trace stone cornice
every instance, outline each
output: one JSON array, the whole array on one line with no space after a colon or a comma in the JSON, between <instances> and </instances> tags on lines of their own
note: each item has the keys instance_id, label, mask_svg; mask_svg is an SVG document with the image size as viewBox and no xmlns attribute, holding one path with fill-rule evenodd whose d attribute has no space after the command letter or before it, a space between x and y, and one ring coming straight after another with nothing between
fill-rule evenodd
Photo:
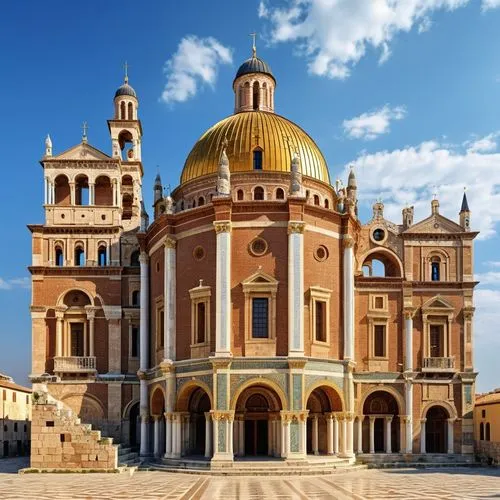
<instances>
[{"instance_id":1,"label":"stone cornice","mask_svg":"<svg viewBox=\"0 0 500 500\"><path fill-rule=\"evenodd\" d=\"M64 267L54 266L29 266L28 269L32 275L55 276L53 277L66 276L121 276L123 267L113 266L68 266Z\"/></svg>"},{"instance_id":2,"label":"stone cornice","mask_svg":"<svg viewBox=\"0 0 500 500\"><path fill-rule=\"evenodd\" d=\"M70 226L56 225L52 226L40 225L28 225L28 227L32 233L36 231L45 234L113 234L118 233L123 230L122 226L111 225L107 226Z\"/></svg>"}]
</instances>

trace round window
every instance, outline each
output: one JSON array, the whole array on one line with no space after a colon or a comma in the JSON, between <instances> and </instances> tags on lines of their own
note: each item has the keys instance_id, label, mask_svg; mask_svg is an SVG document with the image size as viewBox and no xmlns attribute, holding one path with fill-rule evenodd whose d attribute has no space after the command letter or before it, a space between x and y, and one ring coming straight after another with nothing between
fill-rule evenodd
<instances>
[{"instance_id":1,"label":"round window","mask_svg":"<svg viewBox=\"0 0 500 500\"><path fill-rule=\"evenodd\" d=\"M379 228L378 228L373 231L373 239L378 242L380 242L384 240L385 238L385 232L383 229Z\"/></svg>"},{"instance_id":2,"label":"round window","mask_svg":"<svg viewBox=\"0 0 500 500\"><path fill-rule=\"evenodd\" d=\"M205 251L203 247L201 246L197 246L193 251L193 256L196 260L201 261L205 256Z\"/></svg>"},{"instance_id":3,"label":"round window","mask_svg":"<svg viewBox=\"0 0 500 500\"><path fill-rule=\"evenodd\" d=\"M252 254L256 256L260 256L265 254L267 250L268 246L266 241L262 238L256 238L249 244L249 249Z\"/></svg>"},{"instance_id":4,"label":"round window","mask_svg":"<svg viewBox=\"0 0 500 500\"><path fill-rule=\"evenodd\" d=\"M314 255L315 259L319 261L323 261L327 259L328 257L328 250L325 246L321 245L316 248Z\"/></svg>"}]
</instances>

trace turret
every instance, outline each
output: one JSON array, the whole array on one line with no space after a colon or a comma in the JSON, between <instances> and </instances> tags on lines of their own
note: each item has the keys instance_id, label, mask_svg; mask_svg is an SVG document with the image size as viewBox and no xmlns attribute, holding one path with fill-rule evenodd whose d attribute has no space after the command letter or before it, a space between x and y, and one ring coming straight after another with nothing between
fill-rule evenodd
<instances>
[{"instance_id":1,"label":"turret","mask_svg":"<svg viewBox=\"0 0 500 500\"><path fill-rule=\"evenodd\" d=\"M47 136L45 140L45 157L51 157L52 155L52 142L49 134L47 134Z\"/></svg>"},{"instance_id":2,"label":"turret","mask_svg":"<svg viewBox=\"0 0 500 500\"><path fill-rule=\"evenodd\" d=\"M383 219L384 215L384 204L379 200L377 200L374 204L372 208L373 212L373 219Z\"/></svg>"},{"instance_id":3,"label":"turret","mask_svg":"<svg viewBox=\"0 0 500 500\"><path fill-rule=\"evenodd\" d=\"M347 194L346 206L347 210L351 215L356 216L357 214L357 184L354 170L352 166L348 177Z\"/></svg>"},{"instance_id":4,"label":"turret","mask_svg":"<svg viewBox=\"0 0 500 500\"><path fill-rule=\"evenodd\" d=\"M406 229L410 227L413 223L414 215L414 207L412 206L408 206L404 208L403 208L402 212L403 224L404 229Z\"/></svg>"},{"instance_id":5,"label":"turret","mask_svg":"<svg viewBox=\"0 0 500 500\"><path fill-rule=\"evenodd\" d=\"M154 204L155 204L162 199L163 195L163 189L160 175L161 174L157 173L154 183L154 189L153 187L154 195Z\"/></svg>"},{"instance_id":6,"label":"turret","mask_svg":"<svg viewBox=\"0 0 500 500\"><path fill-rule=\"evenodd\" d=\"M470 231L470 209L469 209L467 197L465 191L464 192L462 202L461 209L459 213L460 226L466 231Z\"/></svg>"}]
</instances>

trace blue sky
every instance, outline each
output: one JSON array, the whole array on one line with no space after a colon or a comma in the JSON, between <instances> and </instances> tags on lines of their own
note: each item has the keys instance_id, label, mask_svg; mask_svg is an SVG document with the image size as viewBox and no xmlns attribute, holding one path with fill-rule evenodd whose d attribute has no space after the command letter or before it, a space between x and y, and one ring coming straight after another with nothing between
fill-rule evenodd
<instances>
[{"instance_id":1,"label":"blue sky","mask_svg":"<svg viewBox=\"0 0 500 500\"><path fill-rule=\"evenodd\" d=\"M276 111L301 125L318 143L329 163L332 179L345 176L347 165L355 164L361 199L361 218L368 220L372 202L380 195L384 201L388 218L400 223L400 210L407 202L415 205L417 218L429 214L432 194L437 191L443 214L456 220L463 190L467 185L473 227L482 231L475 249L475 270L482 283L476 291L475 358L480 392L500 386L496 366L500 348L500 258L499 254L500 188L500 52L500 0L370 0L236 1L135 2L129 1L45 2L4 1L0 23L2 119L0 123L4 179L0 188L6 242L0 246L0 298L1 328L0 369L25 384L30 364L29 266L31 255L29 223L43 223L43 179L40 164L45 134L51 133L55 154L80 142L82 121L89 122L89 143L109 153L111 149L106 120L111 117L113 93L122 82L124 61L128 60L130 81L139 95L143 128L144 194L148 208L151 204L152 183L158 166L165 184L177 185L185 157L201 132L233 111L232 79L239 64L250 55L250 32L258 31L258 54L270 64L277 79Z\"/></svg>"}]
</instances>

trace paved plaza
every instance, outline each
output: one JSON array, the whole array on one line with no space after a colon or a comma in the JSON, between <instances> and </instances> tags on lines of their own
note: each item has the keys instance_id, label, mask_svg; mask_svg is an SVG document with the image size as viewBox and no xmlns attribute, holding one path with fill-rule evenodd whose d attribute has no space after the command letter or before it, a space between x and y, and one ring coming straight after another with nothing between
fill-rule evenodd
<instances>
[{"instance_id":1,"label":"paved plaza","mask_svg":"<svg viewBox=\"0 0 500 500\"><path fill-rule=\"evenodd\" d=\"M500 498L500 469L440 469L420 471L412 470L365 470L339 473L327 476L277 477L245 477L231 478L200 476L159 472L137 472L132 475L126 474L35 474L17 475L15 469L25 464L19 460L0 460L0 498L4 500L17 499L57 500L70 499L142 499L146 500L167 499L189 499L212 500L253 499L270 498L274 500L309 499L385 499L457 499Z\"/></svg>"}]
</instances>

